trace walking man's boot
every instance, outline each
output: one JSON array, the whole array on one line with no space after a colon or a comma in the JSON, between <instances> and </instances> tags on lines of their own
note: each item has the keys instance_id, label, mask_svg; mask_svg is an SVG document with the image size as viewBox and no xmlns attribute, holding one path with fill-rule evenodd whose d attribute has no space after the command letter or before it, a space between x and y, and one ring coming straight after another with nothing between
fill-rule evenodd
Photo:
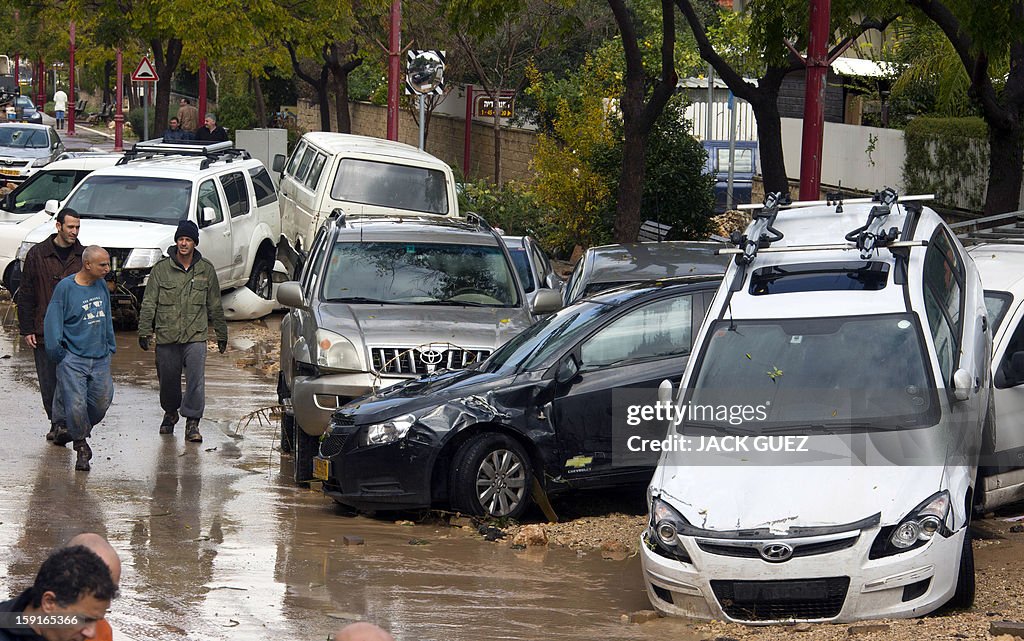
<instances>
[{"instance_id":1,"label":"walking man's boot","mask_svg":"<svg viewBox=\"0 0 1024 641\"><path fill-rule=\"evenodd\" d=\"M189 442L201 443L204 440L199 430L200 417L187 417L186 423L185 440Z\"/></svg>"},{"instance_id":2,"label":"walking man's boot","mask_svg":"<svg viewBox=\"0 0 1024 641\"><path fill-rule=\"evenodd\" d=\"M56 446L63 447L68 443L72 442L72 438L64 423L56 423L54 426L53 436L51 443Z\"/></svg>"},{"instance_id":3,"label":"walking man's boot","mask_svg":"<svg viewBox=\"0 0 1024 641\"><path fill-rule=\"evenodd\" d=\"M159 429L159 434L173 434L175 425L179 418L178 412L165 412L162 422Z\"/></svg>"},{"instance_id":4,"label":"walking man's boot","mask_svg":"<svg viewBox=\"0 0 1024 641\"><path fill-rule=\"evenodd\" d=\"M92 457L92 451L86 440L82 439L83 440L75 440L73 446L78 455L75 467L76 471L90 471L91 468L90 461Z\"/></svg>"}]
</instances>

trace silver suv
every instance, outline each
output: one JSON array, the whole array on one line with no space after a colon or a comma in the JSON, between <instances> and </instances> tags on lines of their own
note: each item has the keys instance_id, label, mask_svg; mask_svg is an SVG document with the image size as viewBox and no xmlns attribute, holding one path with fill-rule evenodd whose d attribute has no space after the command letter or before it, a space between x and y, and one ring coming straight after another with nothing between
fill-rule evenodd
<instances>
[{"instance_id":1,"label":"silver suv","mask_svg":"<svg viewBox=\"0 0 1024 641\"><path fill-rule=\"evenodd\" d=\"M277 299L292 310L283 319L279 397L286 410L282 419L282 450L294 449L296 482L311 481L318 438L325 432L333 411L355 398L408 379L446 369L462 369L484 360L494 349L530 326L535 315L551 313L561 307L560 293L546 288L526 295L502 239L481 219L432 216L346 216L337 210L318 231L299 281L281 284Z\"/></svg>"}]
</instances>

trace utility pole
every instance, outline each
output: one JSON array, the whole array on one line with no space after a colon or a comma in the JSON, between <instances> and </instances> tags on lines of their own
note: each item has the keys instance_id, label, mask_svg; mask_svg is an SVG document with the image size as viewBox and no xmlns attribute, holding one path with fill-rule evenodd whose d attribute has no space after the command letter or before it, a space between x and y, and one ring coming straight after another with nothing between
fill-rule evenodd
<instances>
[{"instance_id":1,"label":"utility pole","mask_svg":"<svg viewBox=\"0 0 1024 641\"><path fill-rule=\"evenodd\" d=\"M806 85L803 123L799 199L804 200L817 200L820 194L821 172L821 158L823 146L824 112L824 94L829 63L827 56L828 44L830 40L830 0L810 0L810 34L806 64Z\"/></svg>"},{"instance_id":2,"label":"utility pole","mask_svg":"<svg viewBox=\"0 0 1024 641\"><path fill-rule=\"evenodd\" d=\"M204 122L207 110L207 62L204 57L200 62L198 82L198 101L197 127L204 126Z\"/></svg>"},{"instance_id":3,"label":"utility pole","mask_svg":"<svg viewBox=\"0 0 1024 641\"><path fill-rule=\"evenodd\" d=\"M66 116L67 127L66 134L73 137L76 133L75 128L75 110L74 105L76 104L75 83L75 51L76 41L75 22L71 20L69 35L69 69L68 110Z\"/></svg>"},{"instance_id":4,"label":"utility pole","mask_svg":"<svg viewBox=\"0 0 1024 641\"><path fill-rule=\"evenodd\" d=\"M115 114L114 116L115 126L114 151L119 152L123 151L123 126L124 122L123 101L123 86L122 49L118 48L116 53Z\"/></svg>"},{"instance_id":5,"label":"utility pole","mask_svg":"<svg viewBox=\"0 0 1024 641\"><path fill-rule=\"evenodd\" d=\"M398 141L399 103L399 90L401 81L400 64L401 0L392 0L390 14L390 28L388 58L387 131L387 140Z\"/></svg>"}]
</instances>

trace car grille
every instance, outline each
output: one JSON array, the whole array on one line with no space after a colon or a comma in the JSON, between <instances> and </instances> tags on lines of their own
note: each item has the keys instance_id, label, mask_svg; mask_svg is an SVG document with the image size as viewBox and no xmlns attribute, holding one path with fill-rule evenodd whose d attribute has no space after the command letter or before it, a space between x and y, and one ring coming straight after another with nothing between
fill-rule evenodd
<instances>
[{"instance_id":1,"label":"car grille","mask_svg":"<svg viewBox=\"0 0 1024 641\"><path fill-rule=\"evenodd\" d=\"M350 437L350 434L331 434L322 441L319 448L320 456L324 458L331 458L341 453Z\"/></svg>"},{"instance_id":2,"label":"car grille","mask_svg":"<svg viewBox=\"0 0 1024 641\"><path fill-rule=\"evenodd\" d=\"M490 354L490 350L482 349L464 349L451 344L410 347L371 347L373 370L380 374L407 376L417 376L443 369L462 369L474 363L485 360Z\"/></svg>"},{"instance_id":3,"label":"car grille","mask_svg":"<svg viewBox=\"0 0 1024 641\"><path fill-rule=\"evenodd\" d=\"M855 534L843 539L828 541L820 541L804 544L789 540L793 548L792 558L803 557L829 553L851 547L858 541L859 535ZM756 547L747 545L736 545L724 540L718 541L697 538L696 543L701 550L712 554L744 558L761 558L760 550Z\"/></svg>"},{"instance_id":4,"label":"car grille","mask_svg":"<svg viewBox=\"0 0 1024 641\"><path fill-rule=\"evenodd\" d=\"M841 611L850 583L849 576L818 579L771 581L729 581L715 580L711 581L712 590L727 615L733 619L744 621L799 620L829 619L837 616Z\"/></svg>"}]
</instances>

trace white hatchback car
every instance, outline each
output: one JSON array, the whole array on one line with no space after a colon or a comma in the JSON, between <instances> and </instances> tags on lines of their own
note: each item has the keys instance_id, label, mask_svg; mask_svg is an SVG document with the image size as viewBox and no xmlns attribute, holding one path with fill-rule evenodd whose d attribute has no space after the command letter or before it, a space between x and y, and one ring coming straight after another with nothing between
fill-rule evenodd
<instances>
[{"instance_id":1,"label":"white hatchback car","mask_svg":"<svg viewBox=\"0 0 1024 641\"><path fill-rule=\"evenodd\" d=\"M736 253L697 338L674 405L669 383L662 384L661 402L674 408L675 418L649 489L650 523L642 537L641 555L645 586L655 608L668 615L752 623L795 621L843 622L870 618L919 616L948 603L965 607L974 601L974 569L969 523L976 502L978 451L994 430L990 373L991 335L980 277L969 255L936 213L917 202L896 202L896 193L886 189L878 202L779 209L767 203L744 235L734 234Z\"/></svg>"}]
</instances>

